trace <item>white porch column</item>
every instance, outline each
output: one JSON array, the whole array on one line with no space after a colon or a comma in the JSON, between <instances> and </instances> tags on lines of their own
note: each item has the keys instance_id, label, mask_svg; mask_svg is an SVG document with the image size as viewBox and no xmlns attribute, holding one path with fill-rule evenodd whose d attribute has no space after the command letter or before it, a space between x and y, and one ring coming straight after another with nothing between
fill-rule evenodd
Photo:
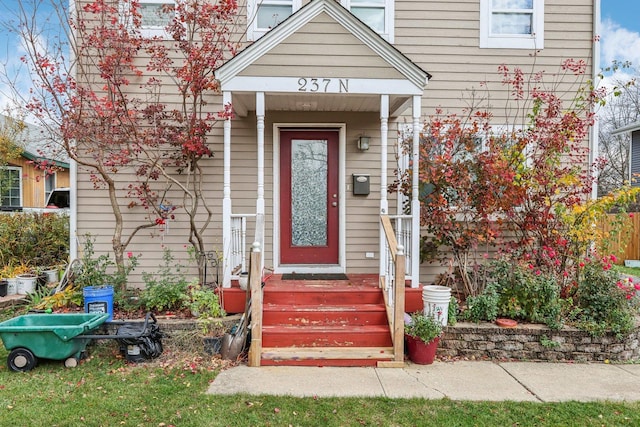
<instances>
[{"instance_id":1,"label":"white porch column","mask_svg":"<svg viewBox=\"0 0 640 427\"><path fill-rule=\"evenodd\" d=\"M265 115L265 97L264 92L257 92L256 97L257 134L257 200L256 213L259 215L264 213L264 145Z\"/></svg>"},{"instance_id":2,"label":"white porch column","mask_svg":"<svg viewBox=\"0 0 640 427\"><path fill-rule=\"evenodd\" d=\"M257 190L256 213L256 220L255 224L256 228L254 241L259 243L260 247L264 247L264 216L265 212L264 189L264 183L265 179L264 172L265 145L264 147L265 113L265 96L264 92L256 92L256 99L257 135ZM264 250L261 252L262 264L264 264Z\"/></svg>"},{"instance_id":3,"label":"white porch column","mask_svg":"<svg viewBox=\"0 0 640 427\"><path fill-rule=\"evenodd\" d=\"M389 95L381 95L380 104L380 136L381 140L380 177L380 215L385 215L389 214L388 208L387 189L387 178L388 158L387 154L388 150L388 128L389 106ZM386 241L381 224L379 227L379 251L380 255L379 274L384 275L386 270L387 260L387 256Z\"/></svg>"},{"instance_id":4,"label":"white porch column","mask_svg":"<svg viewBox=\"0 0 640 427\"><path fill-rule=\"evenodd\" d=\"M231 267L229 258L231 247L231 216L232 212L231 191L231 118L227 117L224 122L223 129L223 205L222 207L223 225L223 288L231 288ZM232 98L232 93L226 90L223 94L223 106L231 104Z\"/></svg>"},{"instance_id":5,"label":"white porch column","mask_svg":"<svg viewBox=\"0 0 640 427\"><path fill-rule=\"evenodd\" d=\"M411 204L412 226L411 234L412 238L411 245L411 287L415 288L419 287L420 249L420 215L419 188L419 148L420 136L421 96L413 96L412 114L413 118L412 171L412 199Z\"/></svg>"}]
</instances>

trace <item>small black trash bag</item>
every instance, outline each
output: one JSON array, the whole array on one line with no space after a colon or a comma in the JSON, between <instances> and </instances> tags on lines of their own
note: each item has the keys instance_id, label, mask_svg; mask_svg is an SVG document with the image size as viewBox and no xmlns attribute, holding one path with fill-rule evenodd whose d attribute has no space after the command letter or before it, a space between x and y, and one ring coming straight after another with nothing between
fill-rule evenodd
<instances>
[{"instance_id":1,"label":"small black trash bag","mask_svg":"<svg viewBox=\"0 0 640 427\"><path fill-rule=\"evenodd\" d=\"M126 323L118 329L116 334L118 343L120 344L120 351L127 361L138 363L159 357L163 353L162 339L163 335L155 318L152 314L148 313L144 323ZM153 323L148 322L151 316L153 319Z\"/></svg>"}]
</instances>

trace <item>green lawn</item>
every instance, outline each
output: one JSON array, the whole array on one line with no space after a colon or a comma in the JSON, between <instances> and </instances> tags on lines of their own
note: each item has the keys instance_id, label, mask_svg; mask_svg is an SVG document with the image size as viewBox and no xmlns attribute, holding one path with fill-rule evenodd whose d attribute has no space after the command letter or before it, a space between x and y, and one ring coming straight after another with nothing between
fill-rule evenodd
<instances>
[{"instance_id":1,"label":"green lawn","mask_svg":"<svg viewBox=\"0 0 640 427\"><path fill-rule=\"evenodd\" d=\"M623 265L617 265L613 268L619 272L622 273L637 277L640 277L640 268L626 267Z\"/></svg>"},{"instance_id":2,"label":"green lawn","mask_svg":"<svg viewBox=\"0 0 640 427\"><path fill-rule=\"evenodd\" d=\"M119 355L115 341L103 341L100 345L90 347L90 356L74 369L66 369L58 361L44 362L28 373L9 372L5 363L7 351L0 349L0 426L280 426L593 426L607 426L640 425L640 403L560 403L556 404L501 402L497 403L442 400L369 398L305 398L237 395L229 396L214 396L205 394L208 384L215 378L222 362L215 358L173 354L169 348L158 362L128 366Z\"/></svg>"}]
</instances>

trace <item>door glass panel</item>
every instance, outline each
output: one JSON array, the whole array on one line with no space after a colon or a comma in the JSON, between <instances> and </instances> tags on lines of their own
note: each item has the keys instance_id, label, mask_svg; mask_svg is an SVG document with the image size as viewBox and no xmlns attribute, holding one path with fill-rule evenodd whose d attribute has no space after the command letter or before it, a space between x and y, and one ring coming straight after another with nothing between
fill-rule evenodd
<instances>
[{"instance_id":1,"label":"door glass panel","mask_svg":"<svg viewBox=\"0 0 640 427\"><path fill-rule=\"evenodd\" d=\"M291 240L292 246L327 246L327 180L328 140L307 140L293 139L291 143L291 216L292 226Z\"/></svg>"}]
</instances>

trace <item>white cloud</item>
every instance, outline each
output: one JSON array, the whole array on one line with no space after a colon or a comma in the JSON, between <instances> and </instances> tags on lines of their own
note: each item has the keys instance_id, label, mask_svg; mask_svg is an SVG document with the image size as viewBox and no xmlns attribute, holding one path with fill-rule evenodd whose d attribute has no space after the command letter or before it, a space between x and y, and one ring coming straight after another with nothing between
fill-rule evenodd
<instances>
[{"instance_id":1,"label":"white cloud","mask_svg":"<svg viewBox=\"0 0 640 427\"><path fill-rule=\"evenodd\" d=\"M640 67L640 33L631 31L608 19L602 21L601 30L601 64L604 68L610 66L614 60L621 61L630 61L634 67Z\"/></svg>"}]
</instances>

